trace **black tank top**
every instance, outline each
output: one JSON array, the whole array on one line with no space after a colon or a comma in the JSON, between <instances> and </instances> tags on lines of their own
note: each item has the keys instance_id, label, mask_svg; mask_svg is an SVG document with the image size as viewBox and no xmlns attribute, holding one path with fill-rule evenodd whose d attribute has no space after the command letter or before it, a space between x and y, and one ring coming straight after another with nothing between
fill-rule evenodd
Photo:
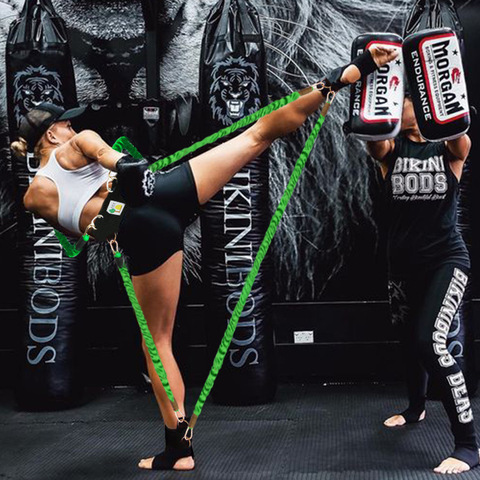
<instances>
[{"instance_id":1,"label":"black tank top","mask_svg":"<svg viewBox=\"0 0 480 480\"><path fill-rule=\"evenodd\" d=\"M457 227L458 182L450 167L447 150L444 142L430 142L420 143L412 141L403 135L395 138L395 150L387 157L388 171L386 178L386 189L388 200L388 238L387 249L390 275L412 275L417 270L428 270L436 268L447 263L455 263L466 268L471 268L467 248Z\"/></svg>"}]
</instances>

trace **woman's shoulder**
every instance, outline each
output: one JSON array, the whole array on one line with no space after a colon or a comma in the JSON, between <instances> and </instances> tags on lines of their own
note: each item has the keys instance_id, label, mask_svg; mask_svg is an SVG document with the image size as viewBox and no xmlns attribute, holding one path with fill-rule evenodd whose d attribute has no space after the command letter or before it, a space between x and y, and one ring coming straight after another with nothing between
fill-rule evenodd
<instances>
[{"instance_id":1,"label":"woman's shoulder","mask_svg":"<svg viewBox=\"0 0 480 480\"><path fill-rule=\"evenodd\" d=\"M81 148L81 142L86 140L84 132L90 132L85 130L84 130L73 137L66 142L55 149L55 157L60 166L67 170L74 170L84 166L92 162L84 153Z\"/></svg>"},{"instance_id":2,"label":"woman's shoulder","mask_svg":"<svg viewBox=\"0 0 480 480\"><path fill-rule=\"evenodd\" d=\"M52 180L46 177L39 175L35 175L24 196L24 204L26 209L34 213L39 213L39 208L50 203L45 201L54 197L58 197L58 195L56 187Z\"/></svg>"},{"instance_id":3,"label":"woman's shoulder","mask_svg":"<svg viewBox=\"0 0 480 480\"><path fill-rule=\"evenodd\" d=\"M86 129L79 132L70 139L67 143L73 148L79 152L83 152L83 148L84 144L90 142L95 139L97 139L101 136L93 130Z\"/></svg>"}]
</instances>

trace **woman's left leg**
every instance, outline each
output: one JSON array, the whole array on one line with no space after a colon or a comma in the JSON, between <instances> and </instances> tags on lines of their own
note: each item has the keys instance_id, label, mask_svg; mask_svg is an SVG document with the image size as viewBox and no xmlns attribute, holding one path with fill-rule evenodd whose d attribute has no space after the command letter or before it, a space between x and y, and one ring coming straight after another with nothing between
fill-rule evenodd
<instances>
[{"instance_id":1,"label":"woman's left leg","mask_svg":"<svg viewBox=\"0 0 480 480\"><path fill-rule=\"evenodd\" d=\"M132 277L134 289L151 333L160 358L165 369L172 391L182 413L185 413L184 407L185 389L182 377L172 351L172 339L175 317L180 293L183 255L183 251L177 251L161 265L154 270L145 274ZM142 345L147 362L147 366L154 393L160 409L166 427L173 431L177 426L177 419L167 395L159 378L143 340ZM175 462L173 468L180 470L191 470L194 466L194 459L190 456L181 458ZM152 468L154 457L140 460L139 467L148 469Z\"/></svg>"},{"instance_id":2,"label":"woman's left leg","mask_svg":"<svg viewBox=\"0 0 480 480\"><path fill-rule=\"evenodd\" d=\"M397 279L389 281L390 304L393 323L399 332L401 356L405 369L408 397L409 403L407 409L398 414L391 416L383 422L386 427L394 427L417 423L425 418L425 407L428 376L414 347L416 330L414 323L416 319L416 311L423 296L422 292L418 291L418 280Z\"/></svg>"},{"instance_id":3,"label":"woman's left leg","mask_svg":"<svg viewBox=\"0 0 480 480\"><path fill-rule=\"evenodd\" d=\"M466 272L460 267L453 265L444 265L431 274L422 304L417 313L415 321L416 329L416 348L424 367L428 373L439 385L442 397L442 402L449 417L455 444L454 452L434 470L440 473L459 473L479 464L479 455L472 411L463 374L455 359L449 352L447 346L447 336L453 319L462 300L468 279Z\"/></svg>"}]
</instances>

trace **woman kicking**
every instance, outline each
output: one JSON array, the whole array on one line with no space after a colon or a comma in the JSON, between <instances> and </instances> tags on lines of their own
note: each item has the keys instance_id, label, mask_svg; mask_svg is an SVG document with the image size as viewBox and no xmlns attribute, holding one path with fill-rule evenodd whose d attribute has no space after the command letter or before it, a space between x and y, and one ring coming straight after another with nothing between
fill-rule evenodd
<instances>
[{"instance_id":1,"label":"woman kicking","mask_svg":"<svg viewBox=\"0 0 480 480\"><path fill-rule=\"evenodd\" d=\"M126 209L119 228L117 239L128 259L135 292L146 319L180 411L184 412L185 387L172 351L172 332L180 292L183 252L183 231L199 208L215 195L239 170L262 153L275 139L294 131L319 107L329 89L337 90L355 81L396 57L394 50L377 47L365 52L350 64L331 71L325 81L327 87L315 90L257 121L253 126L229 141L167 171L156 174L154 192L143 205ZM85 130L77 134L72 128L69 120L80 113L76 108L67 112L51 104L43 104L27 114L21 124L18 141L12 143L11 148L20 157L33 150L41 165L23 199L26 209L39 216L64 233L80 236L98 213L107 195L107 179L109 171L117 171L119 166L125 167L126 160L123 154L113 150L95 131ZM169 400L155 371L144 342L142 343L153 388L165 424L166 450L154 457L140 460L139 467L149 469L163 469L190 470L194 468L193 450L183 438L187 426L186 422L178 422Z\"/></svg>"},{"instance_id":2,"label":"woman kicking","mask_svg":"<svg viewBox=\"0 0 480 480\"><path fill-rule=\"evenodd\" d=\"M406 410L387 419L384 423L389 428L422 421L425 417L425 405L428 374L441 386L442 401L450 420L455 446L454 453L433 470L439 473L460 473L480 464L472 411L463 374L446 345L448 332L465 290L470 266L468 252L462 237L456 227L457 213L458 187L464 163L469 153L471 142L467 135L447 142L427 142L421 137L416 120L411 99L406 96L402 119L402 134L393 140L367 142L367 148L371 156L379 161L386 184L388 207L388 238L389 290L394 323L400 323L402 347L407 374L409 405Z\"/></svg>"}]
</instances>

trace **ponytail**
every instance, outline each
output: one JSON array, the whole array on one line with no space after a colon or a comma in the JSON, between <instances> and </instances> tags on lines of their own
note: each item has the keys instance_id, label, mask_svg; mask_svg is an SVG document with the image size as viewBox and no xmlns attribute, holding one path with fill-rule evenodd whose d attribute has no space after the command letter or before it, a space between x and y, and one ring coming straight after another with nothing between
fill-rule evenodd
<instances>
[{"instance_id":1,"label":"ponytail","mask_svg":"<svg viewBox=\"0 0 480 480\"><path fill-rule=\"evenodd\" d=\"M23 137L19 137L18 140L11 143L10 147L16 157L20 158L24 158L26 157L28 148L26 140Z\"/></svg>"}]
</instances>

